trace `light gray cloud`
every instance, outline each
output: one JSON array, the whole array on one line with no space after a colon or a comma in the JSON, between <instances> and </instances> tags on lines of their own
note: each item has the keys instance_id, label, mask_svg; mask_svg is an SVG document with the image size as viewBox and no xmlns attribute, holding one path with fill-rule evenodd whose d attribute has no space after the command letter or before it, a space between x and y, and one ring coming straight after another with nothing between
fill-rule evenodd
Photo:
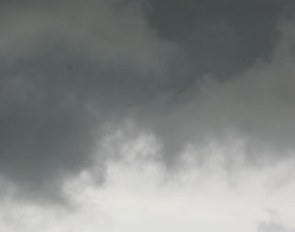
<instances>
[{"instance_id":1,"label":"light gray cloud","mask_svg":"<svg viewBox=\"0 0 295 232\"><path fill-rule=\"evenodd\" d=\"M269 220L266 220L259 223L258 227L258 231L261 232L291 232L295 231L295 229L291 228L283 223L280 218L278 214L276 213L271 213L270 218Z\"/></svg>"}]
</instances>

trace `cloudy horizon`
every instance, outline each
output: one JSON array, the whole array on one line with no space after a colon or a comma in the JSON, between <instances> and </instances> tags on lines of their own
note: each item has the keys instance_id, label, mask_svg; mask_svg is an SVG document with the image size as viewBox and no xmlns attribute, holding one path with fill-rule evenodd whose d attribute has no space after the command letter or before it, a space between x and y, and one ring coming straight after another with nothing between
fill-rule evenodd
<instances>
[{"instance_id":1,"label":"cloudy horizon","mask_svg":"<svg viewBox=\"0 0 295 232\"><path fill-rule=\"evenodd\" d=\"M193 231L295 232L294 214L295 174L295 122L295 34L294 3L290 0L121 0L6 1L0 2L0 172L0 230L9 232L110 231L162 231Z\"/></svg>"}]
</instances>

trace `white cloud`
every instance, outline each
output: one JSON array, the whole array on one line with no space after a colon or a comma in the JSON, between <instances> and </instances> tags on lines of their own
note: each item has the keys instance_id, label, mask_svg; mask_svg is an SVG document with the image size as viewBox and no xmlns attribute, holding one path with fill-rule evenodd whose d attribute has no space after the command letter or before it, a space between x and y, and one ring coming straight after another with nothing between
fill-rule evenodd
<instances>
[{"instance_id":1,"label":"white cloud","mask_svg":"<svg viewBox=\"0 0 295 232\"><path fill-rule=\"evenodd\" d=\"M65 208L56 206L43 206L32 203L19 202L8 198L1 200L0 227L1 231L26 232L36 232L41 230L45 232L78 231L92 232L96 231L117 232L147 231L176 232L181 230L189 232L198 231L210 232L219 231L239 231L243 232L262 231L269 226L263 223L268 217L268 209L273 209L280 213L284 225L291 228L295 226L293 218L295 206L292 200L295 193L295 185L290 174L295 161L281 162L276 165L263 168L240 169L235 178L236 184L233 186L222 162L212 162L212 158L208 158L208 164L199 169L185 164L186 168L171 177L165 168L155 160L147 162L144 156L130 158L129 154L140 151L144 153L146 148L150 149L152 145L149 137L143 137L130 141L128 149L121 149L122 157L126 157L108 164L107 169L106 180L102 186L97 186L94 176L88 171L82 172L79 177L65 183L64 188L71 205ZM212 149L212 146L203 148L203 152L212 153L211 157L221 157L233 147L230 143L226 149ZM290 179L284 185L277 187L277 183L283 176L283 180Z\"/></svg>"}]
</instances>

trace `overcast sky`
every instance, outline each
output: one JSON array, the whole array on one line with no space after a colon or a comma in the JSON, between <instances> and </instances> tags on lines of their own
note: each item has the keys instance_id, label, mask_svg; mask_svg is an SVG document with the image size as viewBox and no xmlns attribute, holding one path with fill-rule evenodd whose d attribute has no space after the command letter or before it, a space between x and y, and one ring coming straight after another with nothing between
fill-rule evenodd
<instances>
[{"instance_id":1,"label":"overcast sky","mask_svg":"<svg viewBox=\"0 0 295 232\"><path fill-rule=\"evenodd\" d=\"M15 232L97 232L180 232L295 232L295 181L295 33L294 4L292 0L46 0L33 1L0 0L0 231Z\"/></svg>"}]
</instances>

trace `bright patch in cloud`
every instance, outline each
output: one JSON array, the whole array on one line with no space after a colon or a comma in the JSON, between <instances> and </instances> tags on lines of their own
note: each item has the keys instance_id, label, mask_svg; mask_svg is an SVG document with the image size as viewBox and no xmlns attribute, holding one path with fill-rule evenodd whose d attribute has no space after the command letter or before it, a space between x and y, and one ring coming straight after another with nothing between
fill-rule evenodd
<instances>
[{"instance_id":1,"label":"bright patch in cloud","mask_svg":"<svg viewBox=\"0 0 295 232\"><path fill-rule=\"evenodd\" d=\"M233 170L227 169L222 158L226 152L238 152L237 156L242 155L243 150L232 149L235 145L223 146L211 145L202 149L208 156L200 167L193 166L183 160L183 168L173 175L158 162L152 159L147 161L148 152L153 152L151 138L143 136L130 142L128 146L120 149L122 159L108 163L105 180L102 186L97 185L95 178L92 173L85 171L78 177L64 183L64 190L69 199L70 206L42 206L32 203L18 202L8 198L1 198L0 230L9 232L22 231L36 232L41 230L45 232L58 232L67 231L76 232L84 231L91 232L98 231L115 232L150 231L173 232L184 231L188 232L199 231L210 232L225 231L229 232L240 231L244 232L261 231L293 231L285 228L295 228L295 224L293 218L295 206L293 199L295 192L295 184L292 180L294 160L290 160L278 163L271 166L236 170L228 175ZM139 157L134 154L147 154ZM194 150L190 149L191 158Z\"/></svg>"}]
</instances>

